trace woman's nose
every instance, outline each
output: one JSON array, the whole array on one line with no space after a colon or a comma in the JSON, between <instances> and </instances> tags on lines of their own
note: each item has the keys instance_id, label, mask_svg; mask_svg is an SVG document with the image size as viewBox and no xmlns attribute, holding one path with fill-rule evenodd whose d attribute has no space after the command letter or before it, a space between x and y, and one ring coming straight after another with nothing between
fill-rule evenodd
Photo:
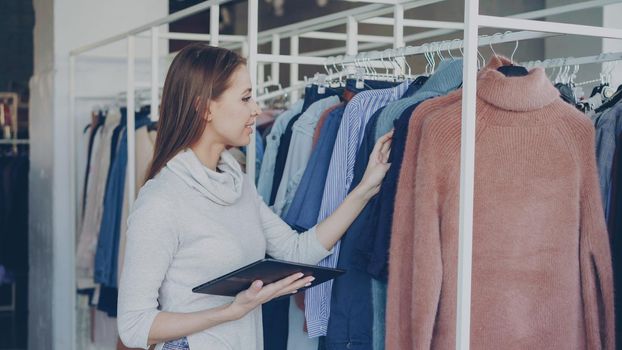
<instances>
[{"instance_id":1,"label":"woman's nose","mask_svg":"<svg viewBox=\"0 0 622 350\"><path fill-rule=\"evenodd\" d=\"M257 103L257 102L253 100L254 105L254 109L253 114L256 116L260 114L261 113L261 109Z\"/></svg>"}]
</instances>

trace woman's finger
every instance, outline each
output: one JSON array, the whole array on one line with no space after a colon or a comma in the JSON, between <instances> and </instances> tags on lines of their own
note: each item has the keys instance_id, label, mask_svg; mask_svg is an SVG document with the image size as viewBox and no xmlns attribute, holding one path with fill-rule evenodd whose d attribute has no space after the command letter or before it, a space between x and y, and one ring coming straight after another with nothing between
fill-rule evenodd
<instances>
[{"instance_id":1,"label":"woman's finger","mask_svg":"<svg viewBox=\"0 0 622 350\"><path fill-rule=\"evenodd\" d=\"M393 135L393 130L389 132L380 137L377 141L373 148L372 153L377 152L382 149L382 148L387 141L390 141Z\"/></svg>"},{"instance_id":2,"label":"woman's finger","mask_svg":"<svg viewBox=\"0 0 622 350\"><path fill-rule=\"evenodd\" d=\"M304 277L304 273L298 273L282 279L278 281L265 286L263 289L265 291L264 294L271 298L282 290L286 288L303 277Z\"/></svg>"},{"instance_id":3,"label":"woman's finger","mask_svg":"<svg viewBox=\"0 0 622 350\"><path fill-rule=\"evenodd\" d=\"M296 291L304 287L309 287L311 284L314 279L315 281L315 277L310 276L295 282L283 289L277 293L277 296L294 293Z\"/></svg>"}]
</instances>

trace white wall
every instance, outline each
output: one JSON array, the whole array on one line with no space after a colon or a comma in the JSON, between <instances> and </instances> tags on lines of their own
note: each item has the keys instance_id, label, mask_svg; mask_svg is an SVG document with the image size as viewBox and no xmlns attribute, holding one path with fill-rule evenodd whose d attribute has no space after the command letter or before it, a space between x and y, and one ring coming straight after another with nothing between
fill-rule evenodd
<instances>
[{"instance_id":1,"label":"white wall","mask_svg":"<svg viewBox=\"0 0 622 350\"><path fill-rule=\"evenodd\" d=\"M30 282L29 303L29 349L73 349L75 284L72 278L74 267L74 226L70 210L73 199L69 194L70 187L69 178L70 145L68 95L68 54L71 49L119 33L168 14L168 2L164 0L110 0L106 1L88 0L34 0L36 23L34 31L34 51L35 59L34 74L30 83L30 133L31 137L30 156L31 161L29 207ZM117 59L125 54L125 42L92 52L105 55L106 59L81 59L78 64L79 74L76 79L76 84L82 91L93 90L88 93L119 92L125 85L125 61ZM150 53L150 39L137 39L137 56L147 57ZM83 113L85 107L95 102L87 101L76 107ZM169 51L163 40L160 44L162 53ZM143 67L137 68L142 71L141 76L150 74Z\"/></svg>"},{"instance_id":2,"label":"white wall","mask_svg":"<svg viewBox=\"0 0 622 350\"><path fill-rule=\"evenodd\" d=\"M546 58L573 57L579 57L595 55L599 54L602 49L602 39L589 37L566 36L546 38L545 51ZM555 16L548 17L546 20L551 21L594 26L601 26L603 22L603 8L594 8L586 10ZM599 64L581 65L577 78L577 82L592 80L598 78L601 68ZM548 8L563 5L570 3L575 3L581 1L555 0L547 0L546 3ZM590 92L591 90L585 90L586 94Z\"/></svg>"}]
</instances>

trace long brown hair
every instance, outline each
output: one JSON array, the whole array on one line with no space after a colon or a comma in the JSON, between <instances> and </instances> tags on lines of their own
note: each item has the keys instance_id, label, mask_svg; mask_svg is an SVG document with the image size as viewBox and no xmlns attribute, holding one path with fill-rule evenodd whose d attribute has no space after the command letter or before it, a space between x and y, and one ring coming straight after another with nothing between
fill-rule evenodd
<instances>
[{"instance_id":1,"label":"long brown hair","mask_svg":"<svg viewBox=\"0 0 622 350\"><path fill-rule=\"evenodd\" d=\"M228 87L232 75L239 66L246 64L246 60L236 53L227 49L215 47L200 43L196 43L187 46L180 51L174 59L168 71L163 90L158 125L158 129L153 158L148 172L145 181L154 178L160 171L176 154L197 142L205 128L206 122L204 117L210 101L218 99Z\"/></svg>"}]
</instances>

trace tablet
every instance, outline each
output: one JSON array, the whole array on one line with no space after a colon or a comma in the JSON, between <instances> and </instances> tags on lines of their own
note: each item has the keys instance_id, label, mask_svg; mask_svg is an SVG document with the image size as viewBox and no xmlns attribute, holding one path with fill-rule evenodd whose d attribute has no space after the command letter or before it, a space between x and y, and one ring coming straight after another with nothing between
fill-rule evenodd
<instances>
[{"instance_id":1,"label":"tablet","mask_svg":"<svg viewBox=\"0 0 622 350\"><path fill-rule=\"evenodd\" d=\"M297 273L303 272L305 276L313 276L316 278L309 287L300 288L298 292L325 282L335 278L345 273L345 270L316 266L266 258L255 262L213 280L200 285L192 289L193 292L207 294L225 296L236 296L240 292L249 288L254 281L260 280L266 285L277 281Z\"/></svg>"}]
</instances>

